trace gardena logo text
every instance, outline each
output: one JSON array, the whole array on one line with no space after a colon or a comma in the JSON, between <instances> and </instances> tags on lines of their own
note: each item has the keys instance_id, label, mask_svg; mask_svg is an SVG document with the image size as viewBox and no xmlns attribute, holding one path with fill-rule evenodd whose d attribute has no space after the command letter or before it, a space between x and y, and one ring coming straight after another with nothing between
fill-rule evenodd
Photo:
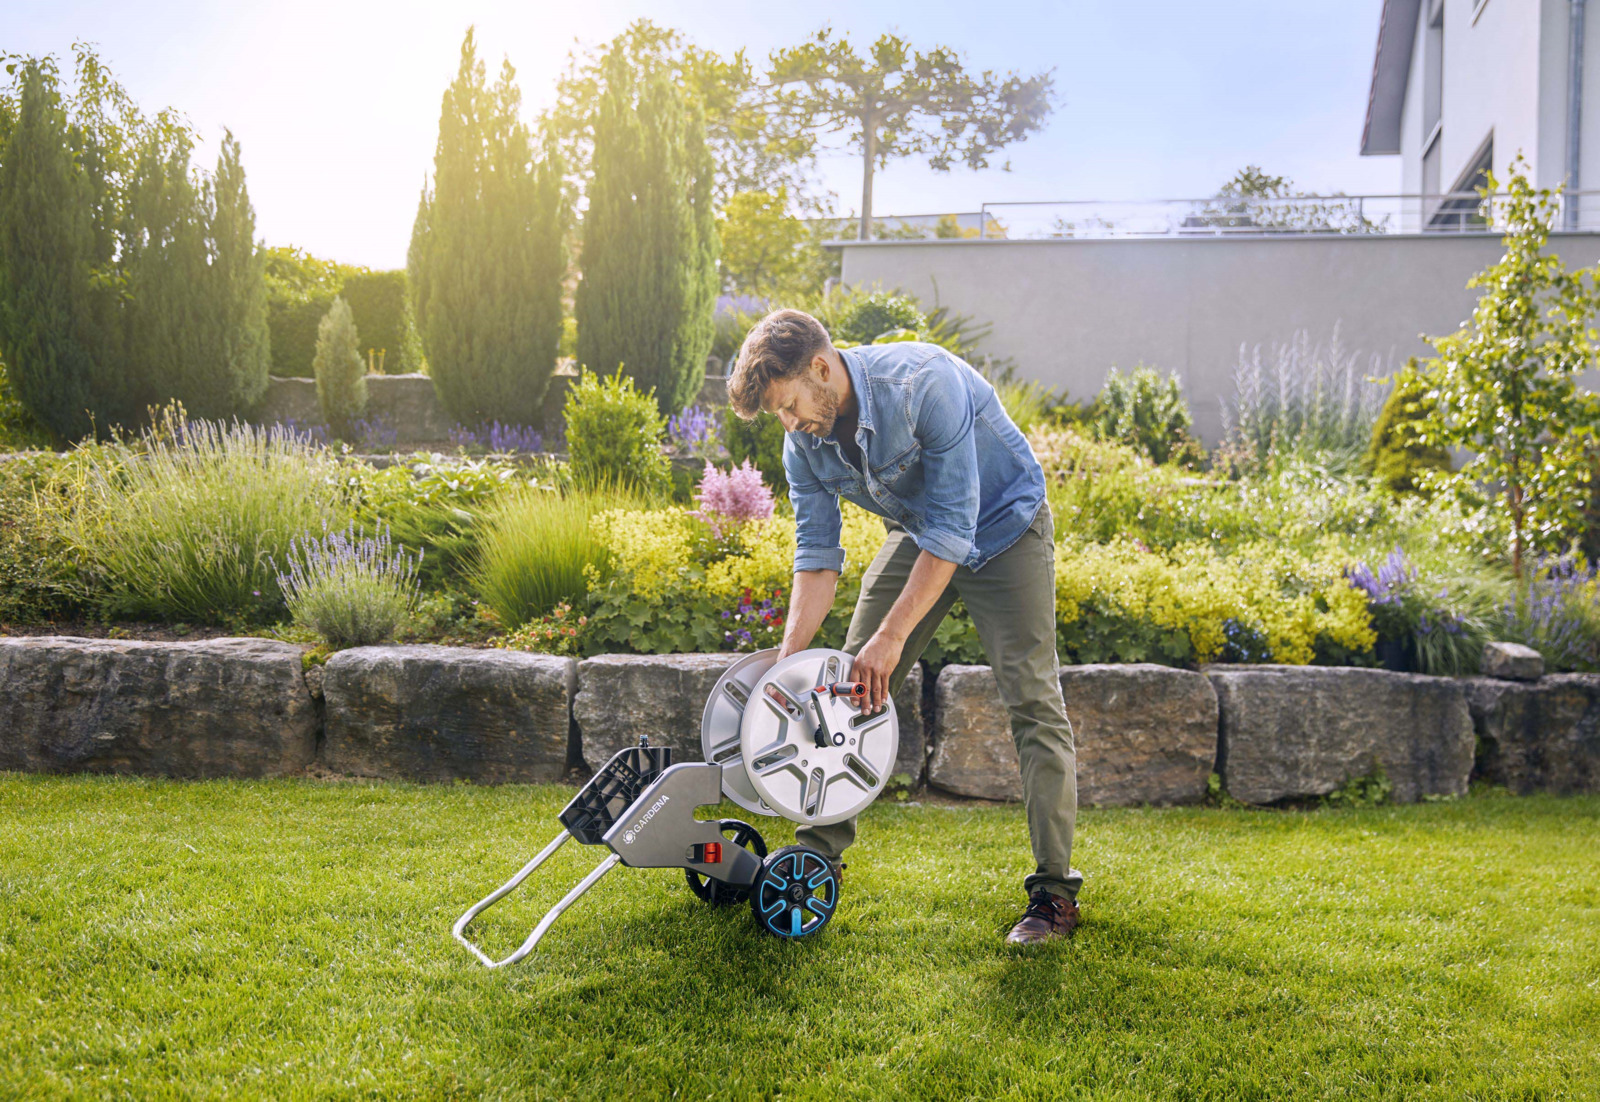
<instances>
[{"instance_id":1,"label":"gardena logo text","mask_svg":"<svg viewBox=\"0 0 1600 1102\"><path fill-rule=\"evenodd\" d=\"M671 797L663 795L653 803L635 824L623 836L624 843L630 845L634 842L637 832L641 831L644 827Z\"/></svg>"}]
</instances>

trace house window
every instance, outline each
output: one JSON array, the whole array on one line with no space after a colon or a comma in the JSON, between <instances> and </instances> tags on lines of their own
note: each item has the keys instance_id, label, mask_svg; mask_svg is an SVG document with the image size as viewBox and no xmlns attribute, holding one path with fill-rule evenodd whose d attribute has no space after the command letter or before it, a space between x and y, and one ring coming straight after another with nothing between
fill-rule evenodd
<instances>
[{"instance_id":1,"label":"house window","mask_svg":"<svg viewBox=\"0 0 1600 1102\"><path fill-rule=\"evenodd\" d=\"M1440 124L1442 116L1443 59L1444 41L1443 0L1430 0L1427 9L1427 24L1424 37L1423 74L1423 142L1429 141Z\"/></svg>"},{"instance_id":2,"label":"house window","mask_svg":"<svg viewBox=\"0 0 1600 1102\"><path fill-rule=\"evenodd\" d=\"M1487 185L1488 177L1493 161L1493 137L1492 132L1467 167L1450 188L1450 194L1440 201L1427 226L1430 231L1456 232L1486 228L1486 222L1479 212L1480 202L1476 189ZM1433 150L1437 154L1437 142ZM1437 158L1434 171L1437 173Z\"/></svg>"}]
</instances>

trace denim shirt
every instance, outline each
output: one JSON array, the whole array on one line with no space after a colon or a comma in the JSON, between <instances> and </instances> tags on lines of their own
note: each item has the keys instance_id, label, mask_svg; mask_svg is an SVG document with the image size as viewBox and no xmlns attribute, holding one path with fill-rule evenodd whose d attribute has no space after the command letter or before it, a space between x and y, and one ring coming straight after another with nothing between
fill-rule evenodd
<instances>
[{"instance_id":1,"label":"denim shirt","mask_svg":"<svg viewBox=\"0 0 1600 1102\"><path fill-rule=\"evenodd\" d=\"M936 345L903 342L841 350L858 406L857 441L865 470L859 471L848 462L836 440L799 432L787 433L782 454L797 523L795 571L842 570L840 496L903 526L921 550L976 571L1024 534L1045 498L1044 474L1028 443L1003 408L992 386L970 365Z\"/></svg>"}]
</instances>

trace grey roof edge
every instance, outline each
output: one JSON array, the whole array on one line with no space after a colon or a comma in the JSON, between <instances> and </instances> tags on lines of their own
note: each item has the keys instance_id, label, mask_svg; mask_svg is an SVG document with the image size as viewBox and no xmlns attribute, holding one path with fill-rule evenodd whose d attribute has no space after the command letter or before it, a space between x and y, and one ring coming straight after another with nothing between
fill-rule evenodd
<instances>
[{"instance_id":1,"label":"grey roof edge","mask_svg":"<svg viewBox=\"0 0 1600 1102\"><path fill-rule=\"evenodd\" d=\"M1400 142L1401 120L1422 0L1384 0L1360 151L1363 156L1397 154L1401 151Z\"/></svg>"}]
</instances>

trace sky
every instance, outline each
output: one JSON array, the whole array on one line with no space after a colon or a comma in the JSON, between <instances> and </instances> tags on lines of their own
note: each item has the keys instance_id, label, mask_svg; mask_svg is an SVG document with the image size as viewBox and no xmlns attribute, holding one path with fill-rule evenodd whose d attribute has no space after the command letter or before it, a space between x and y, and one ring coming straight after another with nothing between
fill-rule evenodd
<instances>
[{"instance_id":1,"label":"sky","mask_svg":"<svg viewBox=\"0 0 1600 1102\"><path fill-rule=\"evenodd\" d=\"M1246 163L1289 177L1302 191L1383 194L1399 190L1399 158L1357 155L1382 0L1062 1L1029 3L862 0L794 4L623 0L469 0L431 4L396 0L0 0L0 52L69 56L73 41L90 41L143 108L174 107L199 128L208 169L225 126L239 138L260 236L270 245L296 245L322 257L380 268L402 267L419 193L431 166L442 93L454 75L464 32L475 24L481 54L494 72L503 56L514 64L530 122L550 101L570 50L604 42L641 16L678 29L702 47L758 59L830 25L862 46L888 30L920 48L955 47L972 70L1054 72L1058 106L1044 130L992 160L1012 169L934 171L917 159L895 162L875 178L874 212L880 215L973 211L986 202L1034 200L1136 200L1206 196ZM860 159L842 151L823 158L820 172L841 216L855 212L860 197Z\"/></svg>"}]
</instances>

